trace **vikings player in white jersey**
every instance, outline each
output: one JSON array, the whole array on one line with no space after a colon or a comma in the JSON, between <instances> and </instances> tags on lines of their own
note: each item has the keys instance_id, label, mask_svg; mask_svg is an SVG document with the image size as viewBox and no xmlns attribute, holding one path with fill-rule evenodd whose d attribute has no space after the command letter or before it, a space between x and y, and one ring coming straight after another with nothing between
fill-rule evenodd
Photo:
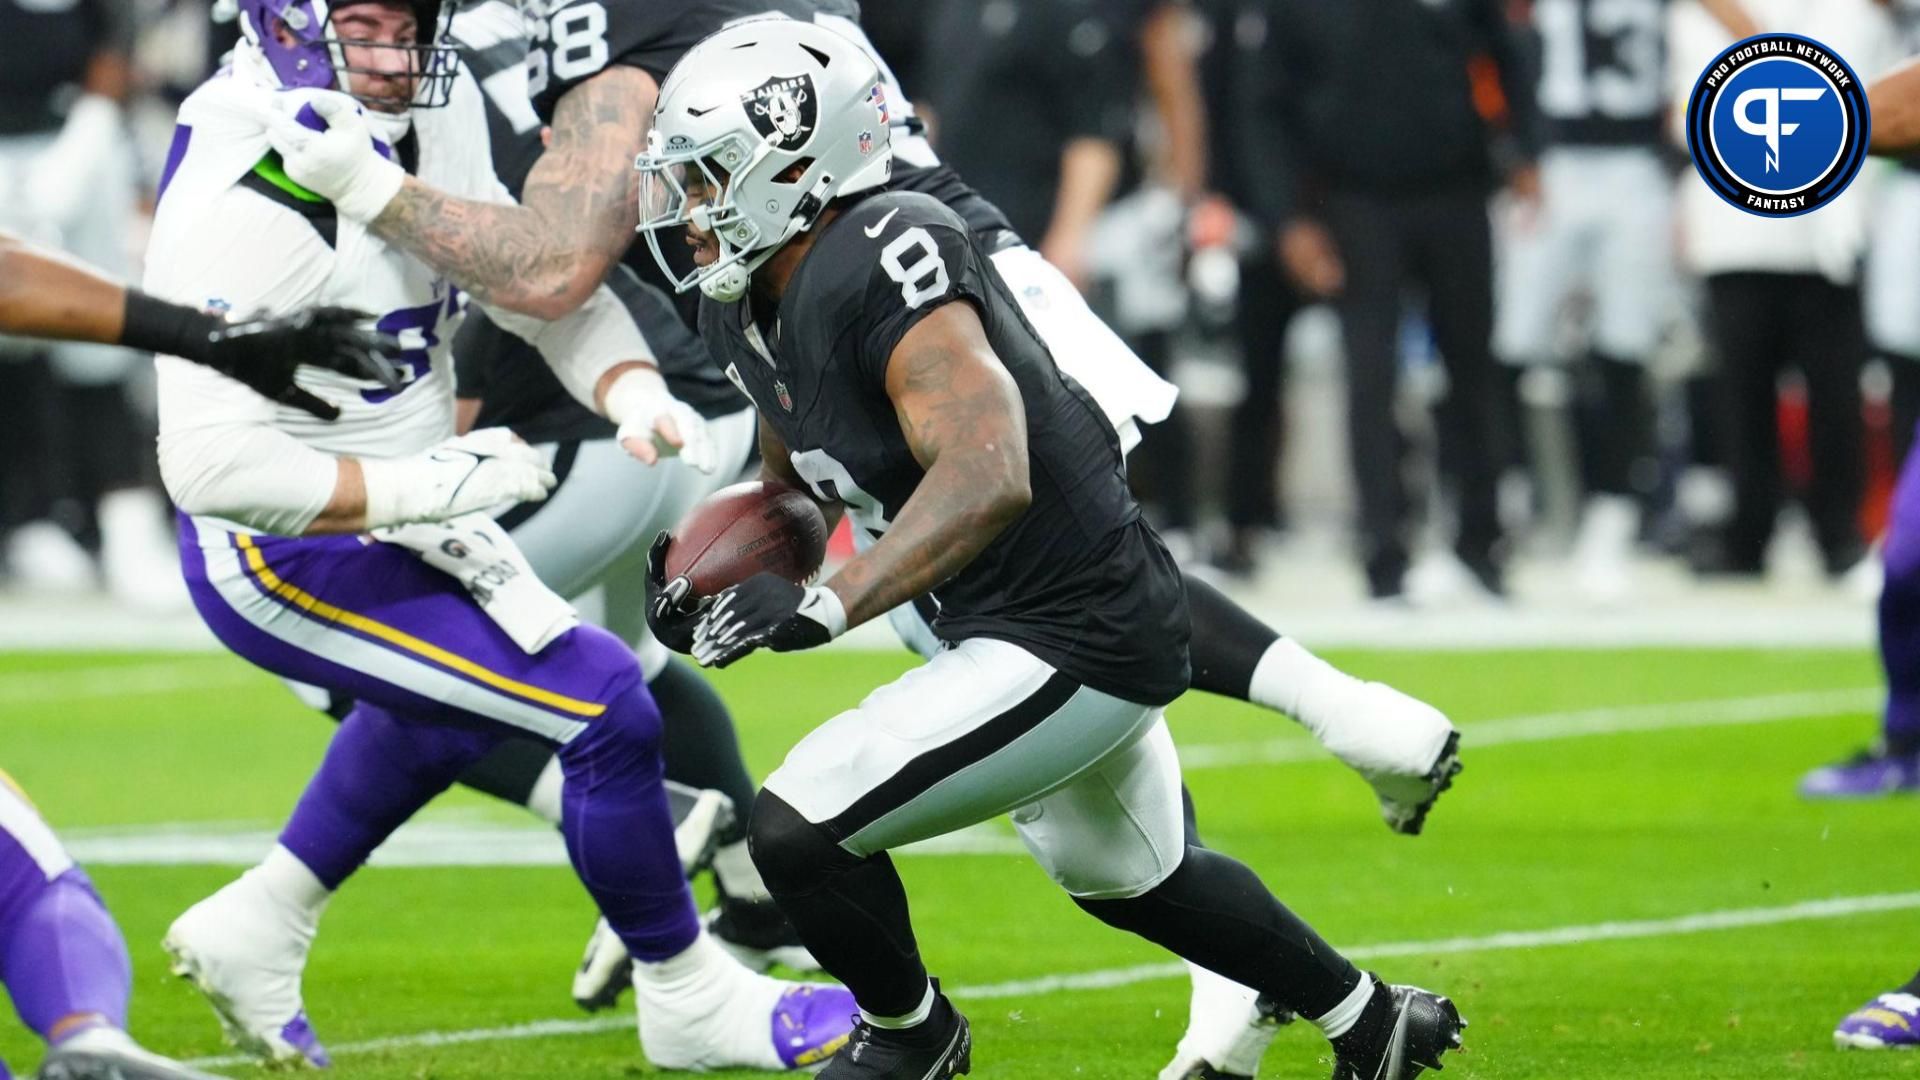
<instances>
[{"instance_id":1,"label":"vikings player in white jersey","mask_svg":"<svg viewBox=\"0 0 1920 1080\"><path fill-rule=\"evenodd\" d=\"M369 309L404 345L399 389L315 371L306 382L342 402L338 422L325 426L168 357L160 361L162 476L181 511L181 554L189 589L207 625L236 653L281 676L353 697L358 703L292 817L267 861L178 918L165 939L177 970L206 992L235 1043L280 1063L326 1063L303 1009L299 976L325 901L364 859L363 836L408 818L501 739L531 735L555 745L564 775L562 829L576 873L633 955L642 1040L655 1066L782 1068L808 1063L843 1040L850 1006L844 990L786 984L744 970L702 934L683 875L661 775L659 715L628 646L578 618L536 580L486 508L542 498L554 479L545 459L500 429L456 437L447 345L463 314L462 297L441 275L367 231L352 210L290 181L267 144L269 124L327 127L328 118L355 114L376 150L427 181L481 202L504 199L491 162L479 87L448 49L439 1L241 0L245 37L231 65L183 103L157 215L146 287L162 298L245 311L330 303ZM539 348L571 392L611 418L643 459L679 449L692 461L707 451L699 418L669 395L634 324L603 286L573 313L549 325L496 312L496 318Z\"/></svg>"}]
</instances>

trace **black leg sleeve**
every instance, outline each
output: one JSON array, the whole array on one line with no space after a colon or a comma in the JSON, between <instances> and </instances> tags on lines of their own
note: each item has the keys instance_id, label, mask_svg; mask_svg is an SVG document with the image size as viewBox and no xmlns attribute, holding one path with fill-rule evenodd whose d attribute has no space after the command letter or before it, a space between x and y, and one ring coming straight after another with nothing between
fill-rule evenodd
<instances>
[{"instance_id":1,"label":"black leg sleeve","mask_svg":"<svg viewBox=\"0 0 1920 1080\"><path fill-rule=\"evenodd\" d=\"M1082 908L1109 925L1138 934L1185 959L1258 991L1310 1020L1327 1014L1358 986L1362 973L1268 892L1257 876L1245 866L1216 852L1190 847L1180 867L1161 885L1139 897L1120 900L1075 900Z\"/></svg>"},{"instance_id":2,"label":"black leg sleeve","mask_svg":"<svg viewBox=\"0 0 1920 1080\"><path fill-rule=\"evenodd\" d=\"M717 789L732 799L736 810L733 825L718 838L722 846L746 837L747 821L757 788L745 764L730 713L713 687L684 661L675 658L648 684L664 719L665 774L668 779L691 787Z\"/></svg>"},{"instance_id":3,"label":"black leg sleeve","mask_svg":"<svg viewBox=\"0 0 1920 1080\"><path fill-rule=\"evenodd\" d=\"M845 851L819 826L807 821L797 810L772 793L763 791L754 803L749 834L750 851L764 881L803 942L827 972L844 982L864 1010L876 1016L901 1016L913 1012L921 1003L928 981L912 928L905 889L885 852L862 859Z\"/></svg>"},{"instance_id":4,"label":"black leg sleeve","mask_svg":"<svg viewBox=\"0 0 1920 1080\"><path fill-rule=\"evenodd\" d=\"M1249 700L1251 681L1258 662L1280 635L1219 591L1188 572L1184 576L1191 617L1192 688L1242 701Z\"/></svg>"}]
</instances>

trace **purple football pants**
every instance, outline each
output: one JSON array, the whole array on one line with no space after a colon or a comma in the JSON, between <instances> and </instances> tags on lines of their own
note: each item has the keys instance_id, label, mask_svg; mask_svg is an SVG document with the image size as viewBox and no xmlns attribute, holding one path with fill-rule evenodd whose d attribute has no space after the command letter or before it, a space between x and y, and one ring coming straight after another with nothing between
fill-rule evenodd
<instances>
[{"instance_id":1,"label":"purple football pants","mask_svg":"<svg viewBox=\"0 0 1920 1080\"><path fill-rule=\"evenodd\" d=\"M239 535L181 517L182 559L189 591L204 621L230 650L274 674L353 697L359 703L340 728L280 838L330 889L350 876L384 839L502 739L530 735L555 743L564 776L562 830L573 867L611 925L638 958L657 961L684 951L699 933L692 898L681 871L662 775L661 721L630 648L600 628L580 625L530 657L450 578L403 549L358 537L289 538Z\"/></svg>"},{"instance_id":2,"label":"purple football pants","mask_svg":"<svg viewBox=\"0 0 1920 1080\"><path fill-rule=\"evenodd\" d=\"M1895 752L1920 752L1920 452L1909 453L1895 487L1883 549L1885 581L1878 608L1880 650L1889 689L1882 728L1888 747Z\"/></svg>"},{"instance_id":3,"label":"purple football pants","mask_svg":"<svg viewBox=\"0 0 1920 1080\"><path fill-rule=\"evenodd\" d=\"M123 938L85 873L74 865L30 803L0 775L0 977L23 1023L51 1043L91 1026L77 1018L97 1017L117 1027L125 1027L131 977L130 964Z\"/></svg>"}]
</instances>

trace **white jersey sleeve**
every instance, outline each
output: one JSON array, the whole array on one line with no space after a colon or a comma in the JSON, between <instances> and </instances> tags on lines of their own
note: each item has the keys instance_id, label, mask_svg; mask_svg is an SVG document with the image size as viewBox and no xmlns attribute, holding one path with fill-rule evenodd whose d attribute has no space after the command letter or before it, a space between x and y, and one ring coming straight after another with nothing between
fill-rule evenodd
<instances>
[{"instance_id":1,"label":"white jersey sleeve","mask_svg":"<svg viewBox=\"0 0 1920 1080\"><path fill-rule=\"evenodd\" d=\"M292 535L304 531L332 497L338 469L335 457L307 446L275 425L285 409L240 383L177 357L156 358L159 423L158 455L163 482L176 505L190 514L218 517L264 532ZM239 315L289 312L316 302L332 268L334 253L308 222L255 193L232 187L200 207L167 206L165 210L196 215L191 228L170 233L192 237L150 251L144 288L160 298L192 306L227 310Z\"/></svg>"},{"instance_id":2,"label":"white jersey sleeve","mask_svg":"<svg viewBox=\"0 0 1920 1080\"><path fill-rule=\"evenodd\" d=\"M487 306L486 312L496 324L536 347L567 391L584 406L598 413L594 392L606 371L628 360L655 364L656 355L630 313L607 285L602 284L583 305L559 320L548 322Z\"/></svg>"}]
</instances>

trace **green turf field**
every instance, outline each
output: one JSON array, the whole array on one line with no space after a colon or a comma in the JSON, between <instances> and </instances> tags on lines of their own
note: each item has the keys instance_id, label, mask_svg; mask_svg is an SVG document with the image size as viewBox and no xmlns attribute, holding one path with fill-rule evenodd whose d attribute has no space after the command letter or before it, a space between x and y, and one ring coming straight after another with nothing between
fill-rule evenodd
<instances>
[{"instance_id":1,"label":"green turf field","mask_svg":"<svg viewBox=\"0 0 1920 1080\"><path fill-rule=\"evenodd\" d=\"M1387 977L1450 992L1473 1025L1445 1076L1495 1078L1920 1077L1920 1055L1840 1054L1828 1042L1836 1018L1920 967L1920 802L1808 805L1792 794L1798 775L1871 737L1876 667L1864 653L1624 651L1336 655L1349 669L1392 681L1443 706L1466 728L1466 770L1419 839L1390 835L1360 780L1305 748L1293 725L1243 706L1190 697L1172 709L1175 737L1196 763L1190 778L1208 840L1252 864L1294 908ZM308 972L306 1002L343 1078L617 1077L646 1072L629 1028L503 1038L497 1028L581 1019L565 992L591 917L586 898L563 868L369 868L332 903ZM97 655L0 657L0 759L58 827L80 837L102 827L168 823L248 823L268 829L290 808L330 729L271 680L227 658ZM1009 983L1159 964L1165 954L1086 919L1019 854L903 857L925 956L975 1023L975 1076L1150 1078L1165 1061L1185 1019L1185 983L1135 972L1101 988L1046 989ZM128 935L136 970L133 1032L155 1049L189 1058L223 1054L216 1025L195 994L166 975L157 940L173 915L238 872L229 866L96 866L92 873ZM756 770L767 771L794 738L906 664L890 655L760 656L720 676ZM1325 1077L1324 1041L1299 1026L1282 1034L1266 1060L1265 1077ZM515 822L515 812L455 793L433 812L443 820ZM0 1057L30 1070L39 1048L18 1023L0 1021Z\"/></svg>"}]
</instances>

